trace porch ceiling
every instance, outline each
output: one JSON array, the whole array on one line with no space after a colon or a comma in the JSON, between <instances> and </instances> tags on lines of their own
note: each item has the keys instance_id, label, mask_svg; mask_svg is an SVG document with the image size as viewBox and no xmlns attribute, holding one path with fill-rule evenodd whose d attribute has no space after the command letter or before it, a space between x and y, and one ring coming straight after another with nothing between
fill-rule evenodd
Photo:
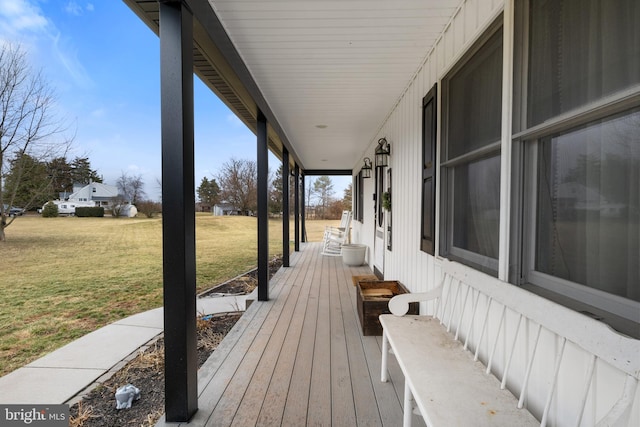
<instances>
[{"instance_id":1,"label":"porch ceiling","mask_svg":"<svg viewBox=\"0 0 640 427\"><path fill-rule=\"evenodd\" d=\"M277 153L284 142L304 169L358 169L360 159L388 115L461 4L462 0L207 0L249 73L276 121L270 132L270 142ZM228 59L228 54L211 35L206 23L200 16L203 10L200 0L188 0L197 20L194 36L196 44L196 73L254 130L256 106L261 102L251 101L241 86L247 85L233 67L221 63L220 54ZM157 33L157 1L124 0ZM216 71L216 77L208 81L211 69Z\"/></svg>"}]
</instances>

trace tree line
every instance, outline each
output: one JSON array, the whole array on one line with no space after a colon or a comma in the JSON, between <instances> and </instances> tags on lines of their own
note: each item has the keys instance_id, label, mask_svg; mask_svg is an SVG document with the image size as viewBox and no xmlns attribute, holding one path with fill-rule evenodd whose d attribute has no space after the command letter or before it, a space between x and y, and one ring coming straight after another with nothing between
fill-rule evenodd
<instances>
[{"instance_id":1,"label":"tree line","mask_svg":"<svg viewBox=\"0 0 640 427\"><path fill-rule=\"evenodd\" d=\"M54 91L41 72L30 68L25 52L18 44L0 43L0 241L5 241L5 230L16 218L9 216L9 210L14 206L27 210L42 206L47 202L71 194L75 184L103 183L103 178L91 166L89 158L80 156L69 158L74 137L69 120L57 114ZM231 204L238 213L248 215L257 211L257 166L255 161L232 159L224 164L219 174L211 179L204 178L197 189L199 200L212 206L223 201ZM351 191L349 187L342 199L334 198L333 185L329 177L319 177L308 186L307 208L314 211L319 218L339 218L341 211L351 207ZM126 202L134 203L140 212L150 217L161 210L161 204L146 199L142 178L123 173L116 183L119 194L112 202L113 209ZM274 215L282 214L282 165L269 180L269 212ZM295 188L291 180L290 189Z\"/></svg>"},{"instance_id":2,"label":"tree line","mask_svg":"<svg viewBox=\"0 0 640 427\"><path fill-rule=\"evenodd\" d=\"M213 178L203 177L197 189L197 194L200 202L211 207L220 203L227 203L233 207L234 213L241 215L250 215L257 211L257 163L251 160L232 158L221 166L220 170ZM325 219L333 219L340 218L342 211L346 209L351 209L351 185L346 189L342 198L336 198L330 176L321 176L308 182L305 198L307 204L306 209L307 213L313 212L316 218ZM283 187L282 164L273 175L270 174L268 185L268 208L271 215L281 215L283 207ZM295 177L289 176L290 204L292 208L294 204L293 194Z\"/></svg>"},{"instance_id":3,"label":"tree line","mask_svg":"<svg viewBox=\"0 0 640 427\"><path fill-rule=\"evenodd\" d=\"M25 51L18 45L3 42L0 48L0 241L5 241L5 229L15 218L8 219L5 210L21 202L27 206L33 206L54 181L60 178L57 173L58 163L57 159L66 159L74 137L70 136L68 121L56 114L54 91L41 73L32 69L27 60ZM27 179L30 175L38 178L33 180Z\"/></svg>"},{"instance_id":4,"label":"tree line","mask_svg":"<svg viewBox=\"0 0 640 427\"><path fill-rule=\"evenodd\" d=\"M13 206L20 206L26 209L42 205L48 201L58 199L60 194L72 194L74 184L88 184L92 182L103 183L103 178L92 168L88 157L76 157L70 160L64 157L57 157L50 160L37 158L25 153L18 153L9 162L8 170L4 176L4 198L11 201Z\"/></svg>"}]
</instances>

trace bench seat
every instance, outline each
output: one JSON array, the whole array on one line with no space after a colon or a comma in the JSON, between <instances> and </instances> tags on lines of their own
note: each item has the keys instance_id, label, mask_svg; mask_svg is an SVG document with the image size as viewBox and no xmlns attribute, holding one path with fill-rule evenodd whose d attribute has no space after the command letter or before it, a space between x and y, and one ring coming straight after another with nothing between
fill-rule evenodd
<instances>
[{"instance_id":1,"label":"bench seat","mask_svg":"<svg viewBox=\"0 0 640 427\"><path fill-rule=\"evenodd\" d=\"M410 390L425 421L428 426L539 426L539 422L525 409L517 409L518 401L508 390L500 389L500 383L492 374L486 374L484 364L473 360L473 354L463 349L463 344L456 340L443 328L438 319L426 316L405 315L401 317L388 314L380 316L380 321L389 340L402 371L410 374L404 378L409 384Z\"/></svg>"},{"instance_id":2,"label":"bench seat","mask_svg":"<svg viewBox=\"0 0 640 427\"><path fill-rule=\"evenodd\" d=\"M414 403L429 427L447 426L523 426L527 425L581 427L639 426L640 416L640 396L637 392L640 376L640 341L620 334L601 322L498 279L454 262L443 260L438 265L440 273L426 292L407 293L396 296L389 301L390 314L379 316L383 330L382 345L381 381L388 381L387 363L390 351L394 354L404 376L404 427L410 426ZM422 316L408 315L409 303L421 302Z\"/></svg>"}]
</instances>

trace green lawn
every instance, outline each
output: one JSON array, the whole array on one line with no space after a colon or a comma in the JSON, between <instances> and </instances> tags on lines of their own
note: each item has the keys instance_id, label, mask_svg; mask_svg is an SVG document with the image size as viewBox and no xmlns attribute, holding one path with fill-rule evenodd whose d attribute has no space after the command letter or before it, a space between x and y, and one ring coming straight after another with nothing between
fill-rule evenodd
<instances>
[{"instance_id":1,"label":"green lawn","mask_svg":"<svg viewBox=\"0 0 640 427\"><path fill-rule=\"evenodd\" d=\"M160 306L162 299L162 276L161 219L64 218L42 218L38 216L19 217L7 230L7 241L0 244L0 376L5 374L93 330L126 316ZM216 217L206 214L198 214L196 223L197 281L198 290L203 290L256 267L256 219L247 217ZM270 225L270 254L282 254L282 226L280 220L271 220ZM309 241L320 240L325 224L337 225L337 221L307 221Z\"/></svg>"}]
</instances>

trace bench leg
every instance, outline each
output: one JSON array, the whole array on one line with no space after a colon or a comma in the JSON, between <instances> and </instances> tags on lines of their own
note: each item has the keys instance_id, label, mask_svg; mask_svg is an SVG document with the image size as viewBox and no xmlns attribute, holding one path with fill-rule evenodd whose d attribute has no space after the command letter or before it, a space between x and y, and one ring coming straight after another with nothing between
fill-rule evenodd
<instances>
[{"instance_id":1,"label":"bench leg","mask_svg":"<svg viewBox=\"0 0 640 427\"><path fill-rule=\"evenodd\" d=\"M388 369L387 371L388 355L389 351L388 350L389 345L388 344L388 340L385 332L383 329L382 336L382 351L381 374L381 382L388 382Z\"/></svg>"},{"instance_id":2,"label":"bench leg","mask_svg":"<svg viewBox=\"0 0 640 427\"><path fill-rule=\"evenodd\" d=\"M412 394L409 385L408 381L405 377L404 397L403 420L403 427L411 427L412 421L413 410L412 403Z\"/></svg>"}]
</instances>

